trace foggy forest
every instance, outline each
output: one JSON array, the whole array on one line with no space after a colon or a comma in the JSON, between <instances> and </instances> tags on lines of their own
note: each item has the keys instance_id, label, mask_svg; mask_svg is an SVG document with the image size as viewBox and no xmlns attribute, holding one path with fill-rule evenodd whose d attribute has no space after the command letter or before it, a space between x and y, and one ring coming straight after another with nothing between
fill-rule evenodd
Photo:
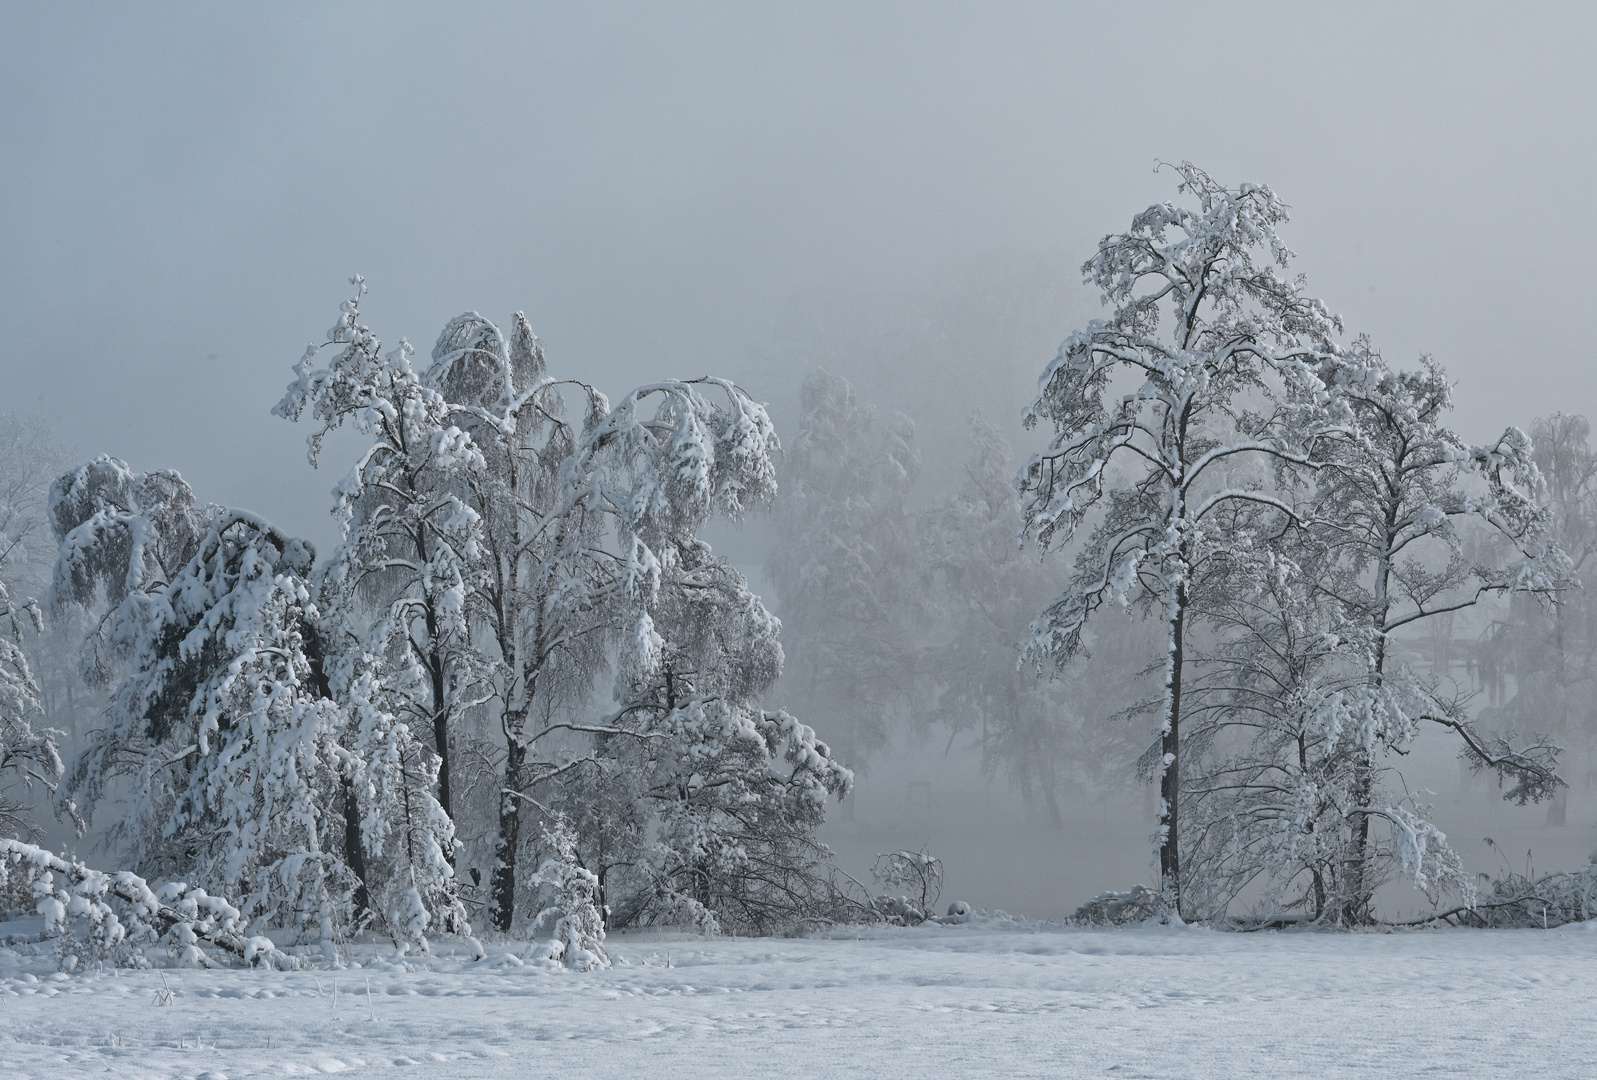
<instances>
[{"instance_id":1,"label":"foggy forest","mask_svg":"<svg viewBox=\"0 0 1597 1080\"><path fill-rule=\"evenodd\" d=\"M0 401L0 1051L21 1075L255 1076L426 1068L444 1075L975 1075L1336 1076L1588 1075L1597 896L1597 400L1577 274L1592 99L1585 12L1308 12L1238 4L1211 20L1195 11L953 6L438 9L8 9L0 79L7 394ZM1280 36L1279 53L1248 57L1236 30Z\"/></svg>"}]
</instances>

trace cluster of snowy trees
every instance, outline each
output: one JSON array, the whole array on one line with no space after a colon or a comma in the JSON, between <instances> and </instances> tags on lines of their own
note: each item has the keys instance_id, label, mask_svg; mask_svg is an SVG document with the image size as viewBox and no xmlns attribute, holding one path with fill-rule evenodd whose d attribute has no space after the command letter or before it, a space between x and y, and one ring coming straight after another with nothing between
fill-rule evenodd
<instances>
[{"instance_id":1,"label":"cluster of snowy trees","mask_svg":"<svg viewBox=\"0 0 1597 1080\"><path fill-rule=\"evenodd\" d=\"M1469 446L1444 425L1451 384L1429 359L1410 371L1391 369L1363 337L1343 345L1341 323L1285 272L1291 255L1277 234L1287 209L1267 187L1228 188L1186 163L1176 169L1186 202L1152 205L1125 232L1106 236L1082 270L1111 312L1064 342L1026 419L1051 431L1048 446L1020 474L1025 534L1045 551L1073 544L1075 573L1035 624L1027 654L1040 664L1071 665L1083 651L1085 628L1117 609L1136 609L1158 620L1164 631L1164 686L1142 768L1159 784L1160 905L1168 919L1218 917L1249 890L1262 908L1347 924L1367 920L1377 886L1399 867L1419 886L1470 891L1457 857L1393 774L1392 763L1425 728L1445 729L1474 767L1497 771L1517 801L1546 799L1557 789L1556 747L1543 737L1521 745L1480 731L1445 682L1392 660L1390 645L1398 631L1506 593L1547 603L1573 584L1573 567L1556 542L1530 438L1512 427L1491 445Z\"/></svg>"},{"instance_id":2,"label":"cluster of snowy trees","mask_svg":"<svg viewBox=\"0 0 1597 1080\"><path fill-rule=\"evenodd\" d=\"M1558 415L1476 447L1445 426L1452 384L1433 360L1399 371L1306 293L1278 233L1287 209L1267 187L1226 187L1184 163L1178 201L1149 207L1083 266L1109 311L1061 345L1024 420L1048 440L1018 471L1002 431L973 412L962 467L928 499L913 494L924 463L912 420L870 407L845 380L818 368L802 381L796 429L782 456L766 408L724 379L649 382L613 403L587 382L553 377L524 316L502 328L472 312L448 323L423 366L405 341L387 351L359 318L363 281L323 343L306 351L276 415L308 426L312 465L329 445L359 445L334 493L342 541L325 555L247 510L204 502L176 472L141 472L105 455L66 470L41 431L8 419L0 436L0 834L31 838L30 792L51 791L56 814L97 837L134 877L112 879L13 841L10 858L43 898L59 884L134 905L135 934L176 942L274 927L329 948L364 926L422 950L430 933L548 926L567 963L602 966L604 930L660 922L759 931L875 908L836 886L815 828L897 724L967 736L1039 813L1064 826L1063 790L1124 782L1135 768L1158 789L1158 889L1100 896L1095 917L1154 910L1171 919L1220 919L1242 907L1344 926L1370 920L1377 889L1396 876L1471 900L1471 882L1395 766L1423 730L1454 740L1469 766L1495 774L1518 803L1558 798L1561 743L1597 769L1593 696L1583 692L1597 633L1576 578L1597 542L1597 461L1585 419ZM702 538L707 526L773 506L768 572L783 622ZM1453 618L1472 609L1497 614L1476 646L1452 648ZM1427 666L1401 648L1422 627L1444 646ZM833 735L837 752L791 714L764 707L774 692ZM1456 689L1454 653L1490 702L1482 711ZM1062 592L1055 551L1074 560Z\"/></svg>"},{"instance_id":3,"label":"cluster of snowy trees","mask_svg":"<svg viewBox=\"0 0 1597 1080\"><path fill-rule=\"evenodd\" d=\"M387 351L360 320L360 279L325 344L308 349L276 414L309 424L312 463L332 430L353 428L363 446L335 493L343 540L327 557L247 510L205 503L176 472L139 472L105 455L60 475L49 491L47 520L59 545L48 604L59 622L81 628L81 675L106 694L107 709L63 765L24 655L9 640L0 645L1 764L55 789L55 807L142 877L230 898L244 926L279 928L330 947L365 925L386 931L400 947L425 949L429 932L469 933L473 917L502 933L551 919L568 963L601 963L603 929L658 921L769 931L824 910L831 897L813 830L853 778L811 728L760 703L782 667L779 626L741 575L697 535L713 516L735 518L773 498L777 442L765 410L729 381L651 382L614 403L588 384L549 376L541 346L519 314L508 333L472 312L451 321L420 372L407 342ZM13 625L28 617L0 594L1 612Z\"/></svg>"},{"instance_id":4,"label":"cluster of snowy trees","mask_svg":"<svg viewBox=\"0 0 1597 1080\"><path fill-rule=\"evenodd\" d=\"M1154 205L1103 243L1082 270L1110 312L1067 340L1043 374L1026 423L1047 433L1049 443L1016 473L1000 430L973 416L962 475L914 505L909 492L922 465L912 421L865 406L844 380L819 370L805 380L769 569L787 631L789 693L817 715L835 715L852 761L881 750L892 722L973 734L986 766L1060 822L1059 793L1074 785L1124 783L1121 759L1157 786L1159 887L1125 908L1157 907L1169 918L1215 919L1241 909L1344 925L1369 921L1377 889L1400 875L1425 890L1471 896L1472 882L1396 766L1424 730L1453 740L1468 767L1494 774L1514 802L1560 799L1559 750L1597 732L1580 686L1597 642L1576 577L1597 534L1597 466L1583 419L1557 416L1474 447L1447 427L1452 383L1434 360L1397 370L1304 290L1278 232L1287 208L1264 186L1225 187L1191 165L1177 167L1183 201ZM1416 634L1451 632L1456 617L1476 607L1494 617L1488 639L1467 656L1478 687L1495 686L1491 707L1479 710L1454 673L1406 654ZM1041 551L1075 560L1065 589ZM1156 737L1143 741L1136 717L1152 715Z\"/></svg>"}]
</instances>

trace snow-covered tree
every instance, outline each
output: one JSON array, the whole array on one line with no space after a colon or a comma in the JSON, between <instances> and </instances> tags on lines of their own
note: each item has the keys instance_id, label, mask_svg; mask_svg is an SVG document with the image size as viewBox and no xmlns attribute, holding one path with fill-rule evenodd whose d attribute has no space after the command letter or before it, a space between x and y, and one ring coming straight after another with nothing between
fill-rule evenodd
<instances>
[{"instance_id":1,"label":"snow-covered tree","mask_svg":"<svg viewBox=\"0 0 1597 1080\"><path fill-rule=\"evenodd\" d=\"M765 932L790 927L826 909L831 897L819 865L829 852L813 837L829 797L846 795L853 778L811 728L783 712L765 712L759 704L782 668L778 626L737 570L700 543L676 547L661 574L652 618L660 646L654 669L623 672L622 707L606 726L619 734L602 734L589 772L574 774L562 805L587 805L598 816L593 857L604 860L605 896L615 926L687 919L702 925Z\"/></svg>"},{"instance_id":2,"label":"snow-covered tree","mask_svg":"<svg viewBox=\"0 0 1597 1080\"><path fill-rule=\"evenodd\" d=\"M1234 901L1251 888L1256 919L1300 916L1315 922L1343 920L1350 892L1363 881L1373 888L1399 870L1435 898L1448 889L1467 895L1471 887L1457 856L1411 797L1363 783L1372 745L1367 655L1373 631L1321 586L1336 571L1336 553L1291 529L1229 568L1222 588L1211 589L1202 612L1211 638L1188 659L1195 670L1188 693L1183 817L1187 846L1182 864L1187 912L1200 918L1223 919ZM1390 826L1384 835L1368 834L1371 874L1360 877L1352 872L1356 837L1372 817ZM1393 686L1383 697L1388 707L1416 711L1416 699L1398 700Z\"/></svg>"},{"instance_id":3,"label":"snow-covered tree","mask_svg":"<svg viewBox=\"0 0 1597 1080\"><path fill-rule=\"evenodd\" d=\"M1543 741L1523 747L1482 731L1437 674L1424 675L1394 660L1393 635L1431 617L1468 608L1490 593L1517 590L1545 594L1557 588L1565 563L1560 553L1535 539L1545 513L1533 501L1537 482L1524 437L1513 428L1493 447L1471 448L1441 424L1451 393L1445 373L1430 360L1413 372L1393 372L1360 340L1350 357L1360 376L1337 386L1357 425L1325 448L1317 470L1277 470L1278 489L1297 501L1307 492L1316 513L1299 528L1280 530L1267 513L1243 507L1227 523L1232 536L1252 538L1227 564L1202 613L1216 640L1192 659L1200 673L1189 690L1188 881L1198 911L1217 916L1250 884L1264 884L1258 905L1268 915L1300 907L1313 920L1365 922L1378 885L1400 873L1423 888L1471 892L1459 860L1401 783L1383 783L1424 726L1441 727L1457 738L1465 761L1512 781L1512 799L1543 798L1561 783L1552 772L1557 750ZM1466 559L1463 528L1471 519L1514 555L1504 567Z\"/></svg>"},{"instance_id":4,"label":"snow-covered tree","mask_svg":"<svg viewBox=\"0 0 1597 1080\"><path fill-rule=\"evenodd\" d=\"M20 605L11 599L5 581L0 578L0 837L22 837L36 832L27 815L27 803L21 796L33 788L52 791L64 769L58 744L62 733L44 726L40 693L22 646L24 627L36 634L42 629L42 619L37 603Z\"/></svg>"},{"instance_id":5,"label":"snow-covered tree","mask_svg":"<svg viewBox=\"0 0 1597 1080\"><path fill-rule=\"evenodd\" d=\"M885 743L891 718L927 697L919 677L915 611L919 603L919 563L909 495L920 468L913 421L897 413L881 413L858 398L847 381L818 368L803 379L800 429L783 461L783 493L777 507L778 537L767 563L782 614L789 660L782 688L804 715L826 716L836 731L840 751L852 761Z\"/></svg>"},{"instance_id":6,"label":"snow-covered tree","mask_svg":"<svg viewBox=\"0 0 1597 1080\"><path fill-rule=\"evenodd\" d=\"M452 738L466 711L487 692L488 662L469 640L466 596L485 574L481 515L470 504L471 491L464 478L486 468L480 450L456 423L464 418L435 387L424 384L408 362L413 351L406 341L385 355L371 332L358 324L358 305L365 284L357 279L358 294L346 304L329 338L345 347L325 369L313 366L321 347L312 347L295 370L299 377L273 412L294 421L308 412L317 426L310 437L310 459L316 465L326 433L348 422L371 441L334 494L344 536L323 575L324 600L343 630L343 646L371 650L399 670L415 669L406 693L393 695L391 704L414 730L430 732L438 761L438 800L447 815L455 815Z\"/></svg>"},{"instance_id":7,"label":"snow-covered tree","mask_svg":"<svg viewBox=\"0 0 1597 1080\"><path fill-rule=\"evenodd\" d=\"M1045 551L1064 545L1095 521L1078 554L1073 580L1035 623L1030 655L1063 665L1080 651L1087 620L1107 603L1145 603L1158 609L1168 632L1164 695L1151 771L1161 784L1157 845L1166 915L1180 918L1180 804L1184 658L1194 597L1206 561L1224 558L1231 540L1216 519L1239 503L1267 506L1295 521L1295 511L1250 477L1275 462L1308 463L1339 422L1325 384L1335 377L1337 320L1283 273L1291 255L1276 231L1286 219L1286 206L1266 187L1248 184L1228 189L1191 164L1181 164L1179 190L1197 205L1156 204L1135 217L1128 232L1106 236L1082 270L1113 313L1068 338L1044 373L1025 421L1053 428L1048 448L1033 456L1020 475L1025 532Z\"/></svg>"},{"instance_id":8,"label":"snow-covered tree","mask_svg":"<svg viewBox=\"0 0 1597 1080\"><path fill-rule=\"evenodd\" d=\"M1346 636L1360 644L1367 685L1357 712L1356 782L1352 805L1359 814L1348 869L1344 919L1366 920L1373 893L1370 832L1377 816L1377 756L1389 750L1403 750L1422 724L1442 726L1458 738L1463 759L1513 781L1509 796L1521 802L1549 797L1562 783L1554 773L1557 751L1544 740L1519 748L1478 731L1463 702L1450 695L1438 677L1427 679L1393 661L1390 643L1403 630L1473 606L1490 594L1555 595L1570 577L1569 559L1545 536L1548 513L1538 500L1542 484L1527 435L1511 427L1493 444L1470 447L1443 423L1451 404L1451 383L1442 367L1427 357L1415 371L1392 371L1361 342L1364 377L1340 389L1352 407L1359 434L1336 445L1315 493L1324 545L1338 554L1336 568L1322 567L1321 582L1343 608L1354 629ZM1466 557L1464 523L1493 535L1508 558L1500 565L1486 565Z\"/></svg>"},{"instance_id":9,"label":"snow-covered tree","mask_svg":"<svg viewBox=\"0 0 1597 1080\"><path fill-rule=\"evenodd\" d=\"M548 923L552 930L552 940L548 948L548 957L584 971L609 966L610 960L604 947L605 933L603 915L596 902L598 883L596 875L581 865L577 851L577 836L564 817L557 817L552 826L545 829L544 840L552 852L534 876L533 885L549 901L534 920L535 927Z\"/></svg>"},{"instance_id":10,"label":"snow-covered tree","mask_svg":"<svg viewBox=\"0 0 1597 1080\"><path fill-rule=\"evenodd\" d=\"M311 919L327 938L334 934L334 908L347 903L359 872L338 855L343 823L321 808L335 805L338 790L337 709L318 689L304 630L314 612L305 583L314 555L306 545L239 511L219 514L188 564L162 590L144 592L139 619L115 627L114 636L129 640L129 674L118 687L106 726L92 733L73 763L64 788L92 815L115 778L124 778L128 792L108 838L147 876L190 879L218 893L249 894L247 913L299 928ZM92 551L73 530L63 543L75 556Z\"/></svg>"},{"instance_id":11,"label":"snow-covered tree","mask_svg":"<svg viewBox=\"0 0 1597 1080\"><path fill-rule=\"evenodd\" d=\"M401 891L411 890L458 923L442 852L453 848L452 825L430 799L431 767L421 759L407 729L374 701L375 662L328 656L314 598L313 549L247 512L213 507L201 511L177 474L135 475L122 463L102 458L58 481L52 509L61 540L56 602L102 596L112 605L92 656L125 669L103 727L91 732L65 775L61 801L90 816L115 792L121 803L104 839L147 877L186 881L216 893L239 896L245 917L331 940L370 909L393 925L394 866L381 882L372 882L367 859L408 844ZM185 529L202 517L208 526L182 568L171 572L158 556L187 546ZM154 486L160 499L115 498ZM396 939L416 939L411 916Z\"/></svg>"},{"instance_id":12,"label":"snow-covered tree","mask_svg":"<svg viewBox=\"0 0 1597 1080\"><path fill-rule=\"evenodd\" d=\"M293 419L309 412L319 424L316 436L353 419L375 442L342 490L348 503L340 580L368 582L378 627L416 656L428 685L434 652L448 670L445 695L420 699L428 710L480 710L503 739L495 754L496 811L489 902L495 927L509 931L515 916L524 817L545 813L563 779L591 769L612 768L612 790L635 790L643 765L617 765L639 745L656 745L664 736L648 727L661 715L637 703L637 696L662 681L677 638L660 623L676 595L705 589L724 569L696 536L713 515L737 516L773 495L775 437L763 408L723 380L665 381L640 386L614 405L588 384L550 378L539 343L519 314L509 337L476 313L463 314L444 328L425 373L414 375L404 346L384 356L373 333L359 324L359 295L347 303L326 344L339 350L326 368L314 366L322 346L308 351L278 412ZM602 672L614 670L621 712L586 721ZM571 810L580 845L591 842L585 826L620 818ZM429 594L439 622L427 623Z\"/></svg>"}]
</instances>

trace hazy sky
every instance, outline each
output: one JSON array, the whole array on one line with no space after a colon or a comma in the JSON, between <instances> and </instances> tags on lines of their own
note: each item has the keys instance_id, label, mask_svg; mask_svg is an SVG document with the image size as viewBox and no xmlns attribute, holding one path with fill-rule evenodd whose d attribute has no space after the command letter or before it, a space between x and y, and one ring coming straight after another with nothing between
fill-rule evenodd
<instances>
[{"instance_id":1,"label":"hazy sky","mask_svg":"<svg viewBox=\"0 0 1597 1080\"><path fill-rule=\"evenodd\" d=\"M952 268L1086 257L1097 237L1174 190L1153 160L1190 158L1227 182L1268 182L1295 208L1288 235L1313 290L1397 361L1431 351L1460 379L1458 424L1473 438L1553 410L1597 412L1592 295L1575 287L1594 238L1594 19L1592 7L1329 5L822 4L784 5L136 5L0 4L0 408L43 411L81 453L111 452L141 468L178 467L207 498L249 505L323 541L330 536L327 492L344 463L313 475L303 463L303 431L269 416L297 356L332 323L352 271L369 278L368 322L389 342L408 335L424 354L447 318L470 307L498 319L525 308L560 371L594 379L615 394L645 376L741 372L801 296L821 287L868 295L898 295ZM1085 310L1078 297L1061 296L1060 312Z\"/></svg>"}]
</instances>

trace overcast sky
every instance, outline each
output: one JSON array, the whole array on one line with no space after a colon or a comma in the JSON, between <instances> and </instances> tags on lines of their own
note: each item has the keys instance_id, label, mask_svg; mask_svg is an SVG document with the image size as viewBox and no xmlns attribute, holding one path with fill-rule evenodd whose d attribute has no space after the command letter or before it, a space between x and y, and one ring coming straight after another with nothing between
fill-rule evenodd
<instances>
[{"instance_id":1,"label":"overcast sky","mask_svg":"<svg viewBox=\"0 0 1597 1080\"><path fill-rule=\"evenodd\" d=\"M786 5L109 5L0 4L0 408L43 411L82 455L109 451L142 468L177 467L206 498L250 506L322 541L330 538L327 491L345 464L314 475L303 462L303 431L269 416L299 354L332 323L353 271L369 278L368 321L388 342L407 335L424 354L447 318L470 307L498 319L526 309L559 371L595 380L615 395L647 376L745 373L803 297L823 288L869 296L911 293L927 280L996 265L1079 264L1099 236L1174 189L1153 161L1192 159L1226 182L1268 182L1295 208L1288 235L1312 290L1398 362L1433 352L1459 379L1459 426L1474 439L1554 410L1597 412L1592 293L1578 284L1595 238L1592 7L1325 5L822 4ZM1034 359L1039 371L1084 302L1061 286L1060 324Z\"/></svg>"}]
</instances>

